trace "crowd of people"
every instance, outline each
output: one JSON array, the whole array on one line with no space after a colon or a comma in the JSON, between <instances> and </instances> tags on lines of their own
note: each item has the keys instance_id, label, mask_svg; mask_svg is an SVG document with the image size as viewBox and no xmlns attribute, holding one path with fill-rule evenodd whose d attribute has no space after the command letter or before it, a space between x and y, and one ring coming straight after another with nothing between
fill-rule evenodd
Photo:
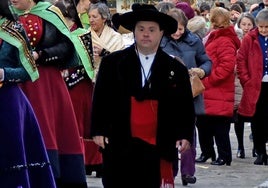
<instances>
[{"instance_id":1,"label":"crowd of people","mask_svg":"<svg viewBox=\"0 0 268 188\"><path fill-rule=\"evenodd\" d=\"M250 122L253 142L252 156L256 158L253 165L268 165L266 144L268 140L268 128L266 118L268 111L268 39L268 0L264 0L247 8L241 0L233 0L227 5L217 1L210 5L206 2L194 3L190 1L164 0L154 4L133 3L129 12L112 14L106 1L95 0L4 0L0 6L0 111L2 149L0 156L0 187L47 188L87 188L86 176L96 170L96 177L101 177L104 188L125 187L124 182L131 182L127 187L139 187L156 188L167 187L174 188L174 178L180 175L183 186L196 183L195 170L195 163L205 163L210 158L213 166L232 165L232 152L229 132L233 123L237 139L237 158L245 159L244 136L244 124ZM192 95L191 76L197 76L205 86L205 90L197 96ZM200 156L196 156L196 145L198 139L201 151Z\"/></svg>"}]
</instances>

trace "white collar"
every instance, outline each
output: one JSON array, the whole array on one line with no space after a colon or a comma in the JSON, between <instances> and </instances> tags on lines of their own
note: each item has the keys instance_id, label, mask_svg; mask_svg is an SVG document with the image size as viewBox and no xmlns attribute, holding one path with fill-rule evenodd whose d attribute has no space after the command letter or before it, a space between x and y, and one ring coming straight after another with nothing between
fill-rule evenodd
<instances>
[{"instance_id":1,"label":"white collar","mask_svg":"<svg viewBox=\"0 0 268 188\"><path fill-rule=\"evenodd\" d=\"M156 52L151 54L145 55L139 52L138 51L140 59L140 60L142 63L148 61L152 62L154 58L154 57L156 54Z\"/></svg>"}]
</instances>

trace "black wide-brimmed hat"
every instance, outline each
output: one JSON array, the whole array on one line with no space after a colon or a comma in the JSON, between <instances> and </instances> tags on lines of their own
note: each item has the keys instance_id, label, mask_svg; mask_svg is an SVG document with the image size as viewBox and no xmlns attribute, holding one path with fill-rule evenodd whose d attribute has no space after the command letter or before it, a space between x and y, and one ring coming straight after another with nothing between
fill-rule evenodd
<instances>
[{"instance_id":1,"label":"black wide-brimmed hat","mask_svg":"<svg viewBox=\"0 0 268 188\"><path fill-rule=\"evenodd\" d=\"M9 19L10 20L14 20L14 18L9 8L9 5L8 0L1 0L0 7L0 15Z\"/></svg>"},{"instance_id":2,"label":"black wide-brimmed hat","mask_svg":"<svg viewBox=\"0 0 268 188\"><path fill-rule=\"evenodd\" d=\"M170 34L175 33L177 29L178 25L177 21L175 19L168 15L160 12L156 9L154 5L144 4L134 3L132 6L132 11L123 14L119 16L118 17L116 23L118 20L118 24L131 31L133 31L137 22L140 21L152 21L157 22L160 26L160 27L165 33Z\"/></svg>"}]
</instances>

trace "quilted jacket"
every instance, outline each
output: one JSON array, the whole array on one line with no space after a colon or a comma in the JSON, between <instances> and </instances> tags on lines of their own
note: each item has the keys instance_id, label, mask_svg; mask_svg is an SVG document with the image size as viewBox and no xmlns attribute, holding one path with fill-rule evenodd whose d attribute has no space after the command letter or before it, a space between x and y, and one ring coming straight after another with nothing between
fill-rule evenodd
<instances>
[{"instance_id":1,"label":"quilted jacket","mask_svg":"<svg viewBox=\"0 0 268 188\"><path fill-rule=\"evenodd\" d=\"M205 45L206 51L208 55L212 61L212 68L211 73L209 76L202 80L204 84L206 89L204 93L205 107L205 111L206 115L213 115L218 116L233 117L234 101L234 83L235 77L234 73L235 65L236 53L240 46L240 41L235 32L233 26L228 26L230 27L215 30L211 32Z\"/></svg>"}]
</instances>

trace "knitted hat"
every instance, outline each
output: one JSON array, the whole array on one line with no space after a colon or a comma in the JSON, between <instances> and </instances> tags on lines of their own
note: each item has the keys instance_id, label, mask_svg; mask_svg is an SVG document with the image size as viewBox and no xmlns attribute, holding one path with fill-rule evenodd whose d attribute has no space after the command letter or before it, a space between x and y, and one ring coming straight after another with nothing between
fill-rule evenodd
<instances>
[{"instance_id":1,"label":"knitted hat","mask_svg":"<svg viewBox=\"0 0 268 188\"><path fill-rule=\"evenodd\" d=\"M195 15L194 11L190 5L188 3L184 2L180 2L176 4L176 8L178 8L182 10L185 14L188 19L190 19L194 17Z\"/></svg>"}]
</instances>

